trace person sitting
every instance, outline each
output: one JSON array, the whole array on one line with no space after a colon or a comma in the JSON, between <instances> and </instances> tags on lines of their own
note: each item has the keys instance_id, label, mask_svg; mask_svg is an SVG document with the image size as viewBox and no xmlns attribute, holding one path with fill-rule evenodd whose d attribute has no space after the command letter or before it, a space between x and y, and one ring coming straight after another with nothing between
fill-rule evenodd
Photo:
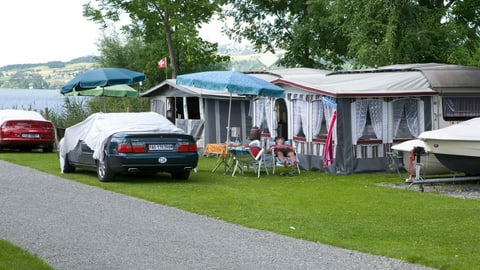
<instances>
[{"instance_id":1,"label":"person sitting","mask_svg":"<svg viewBox=\"0 0 480 270\"><path fill-rule=\"evenodd\" d=\"M287 156L290 160L290 164L292 167L296 166L296 159L294 149L291 145L286 145L285 143L285 139L282 137L277 137L275 140L275 144L271 147L273 150L274 156L276 156L284 166L287 166L286 158Z\"/></svg>"}]
</instances>

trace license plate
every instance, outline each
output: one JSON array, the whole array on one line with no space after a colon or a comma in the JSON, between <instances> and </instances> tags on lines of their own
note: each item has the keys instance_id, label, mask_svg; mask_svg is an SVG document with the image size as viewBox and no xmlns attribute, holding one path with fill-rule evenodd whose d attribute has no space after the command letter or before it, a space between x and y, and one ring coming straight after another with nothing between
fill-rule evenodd
<instances>
[{"instance_id":1,"label":"license plate","mask_svg":"<svg viewBox=\"0 0 480 270\"><path fill-rule=\"evenodd\" d=\"M30 133L22 133L22 138L40 138L40 134Z\"/></svg>"},{"instance_id":2,"label":"license plate","mask_svg":"<svg viewBox=\"0 0 480 270\"><path fill-rule=\"evenodd\" d=\"M148 147L149 151L173 151L174 147L173 144L150 144Z\"/></svg>"}]
</instances>

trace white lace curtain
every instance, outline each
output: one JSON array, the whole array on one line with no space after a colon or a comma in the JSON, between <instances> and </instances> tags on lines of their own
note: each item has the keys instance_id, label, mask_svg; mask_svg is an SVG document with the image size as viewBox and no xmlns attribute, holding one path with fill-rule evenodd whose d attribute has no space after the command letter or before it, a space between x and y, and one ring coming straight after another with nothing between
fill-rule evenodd
<instances>
[{"instance_id":1,"label":"white lace curtain","mask_svg":"<svg viewBox=\"0 0 480 270\"><path fill-rule=\"evenodd\" d=\"M278 126L276 113L274 111L274 99L272 98L268 98L266 99L265 100L265 104L264 108L266 116L266 120L268 129L269 129L270 135L273 138L277 136L277 126Z\"/></svg>"},{"instance_id":2,"label":"white lace curtain","mask_svg":"<svg viewBox=\"0 0 480 270\"><path fill-rule=\"evenodd\" d=\"M393 102L393 111L394 133L394 138L397 135L400 123L404 115L406 119L407 125L410 133L413 137L417 137L419 135L418 112L418 101L415 99L401 99Z\"/></svg>"},{"instance_id":3,"label":"white lace curtain","mask_svg":"<svg viewBox=\"0 0 480 270\"><path fill-rule=\"evenodd\" d=\"M336 109L337 104L332 100L328 98L324 97L323 100L324 108L324 112L326 123L327 128L329 127L332 119L333 114Z\"/></svg>"},{"instance_id":4,"label":"white lace curtain","mask_svg":"<svg viewBox=\"0 0 480 270\"><path fill-rule=\"evenodd\" d=\"M321 131L321 125L323 120L324 112L324 106L322 101L320 100L314 100L312 103L312 116L313 114L312 121L312 129L313 135L314 137L319 135Z\"/></svg>"},{"instance_id":5,"label":"white lace curtain","mask_svg":"<svg viewBox=\"0 0 480 270\"><path fill-rule=\"evenodd\" d=\"M255 100L254 104L255 108L255 125L261 128L262 123L266 122L268 130L269 130L271 137L276 137L277 131L277 126L278 126L276 113L274 112L274 108L275 100L272 98L260 98Z\"/></svg>"},{"instance_id":6,"label":"white lace curtain","mask_svg":"<svg viewBox=\"0 0 480 270\"><path fill-rule=\"evenodd\" d=\"M303 130L305 134L307 131L308 114L307 113L307 103L305 100L297 99L293 100L294 112L293 126L294 136L298 136L301 128L303 127Z\"/></svg>"},{"instance_id":7,"label":"white lace curtain","mask_svg":"<svg viewBox=\"0 0 480 270\"><path fill-rule=\"evenodd\" d=\"M375 100L360 100L356 101L356 142L362 137L366 124L367 118L367 114L368 112L371 120L371 123L377 139L383 139L383 101L377 99Z\"/></svg>"},{"instance_id":8,"label":"white lace curtain","mask_svg":"<svg viewBox=\"0 0 480 270\"><path fill-rule=\"evenodd\" d=\"M254 103L255 107L255 125L259 127L259 129L264 119L265 111L265 99L261 98L262 99L256 99Z\"/></svg>"}]
</instances>

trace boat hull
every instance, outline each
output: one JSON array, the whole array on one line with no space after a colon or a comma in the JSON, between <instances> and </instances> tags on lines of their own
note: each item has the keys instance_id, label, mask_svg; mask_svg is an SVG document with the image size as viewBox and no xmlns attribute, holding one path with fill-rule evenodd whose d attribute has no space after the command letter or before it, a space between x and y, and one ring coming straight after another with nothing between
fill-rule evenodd
<instances>
[{"instance_id":1,"label":"boat hull","mask_svg":"<svg viewBox=\"0 0 480 270\"><path fill-rule=\"evenodd\" d=\"M451 140L424 139L424 141L427 146L439 161L442 164L453 172L464 173L468 175L480 175L480 141Z\"/></svg>"},{"instance_id":2,"label":"boat hull","mask_svg":"<svg viewBox=\"0 0 480 270\"><path fill-rule=\"evenodd\" d=\"M462 172L468 175L480 175L480 157L465 156L445 154L436 153L435 156L439 162L449 169L454 172Z\"/></svg>"}]
</instances>

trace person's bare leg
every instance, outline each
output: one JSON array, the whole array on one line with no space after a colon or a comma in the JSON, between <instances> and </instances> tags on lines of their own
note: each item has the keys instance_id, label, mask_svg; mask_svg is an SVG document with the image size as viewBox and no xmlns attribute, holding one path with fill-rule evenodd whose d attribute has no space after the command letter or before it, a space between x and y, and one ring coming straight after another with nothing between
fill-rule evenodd
<instances>
[{"instance_id":1,"label":"person's bare leg","mask_svg":"<svg viewBox=\"0 0 480 270\"><path fill-rule=\"evenodd\" d=\"M297 161L296 160L295 153L293 152L289 152L288 156L290 160L291 165L292 167L296 166Z\"/></svg>"},{"instance_id":2,"label":"person's bare leg","mask_svg":"<svg viewBox=\"0 0 480 270\"><path fill-rule=\"evenodd\" d=\"M286 166L286 163L284 153L280 151L278 151L277 154L277 156L283 165Z\"/></svg>"}]
</instances>

